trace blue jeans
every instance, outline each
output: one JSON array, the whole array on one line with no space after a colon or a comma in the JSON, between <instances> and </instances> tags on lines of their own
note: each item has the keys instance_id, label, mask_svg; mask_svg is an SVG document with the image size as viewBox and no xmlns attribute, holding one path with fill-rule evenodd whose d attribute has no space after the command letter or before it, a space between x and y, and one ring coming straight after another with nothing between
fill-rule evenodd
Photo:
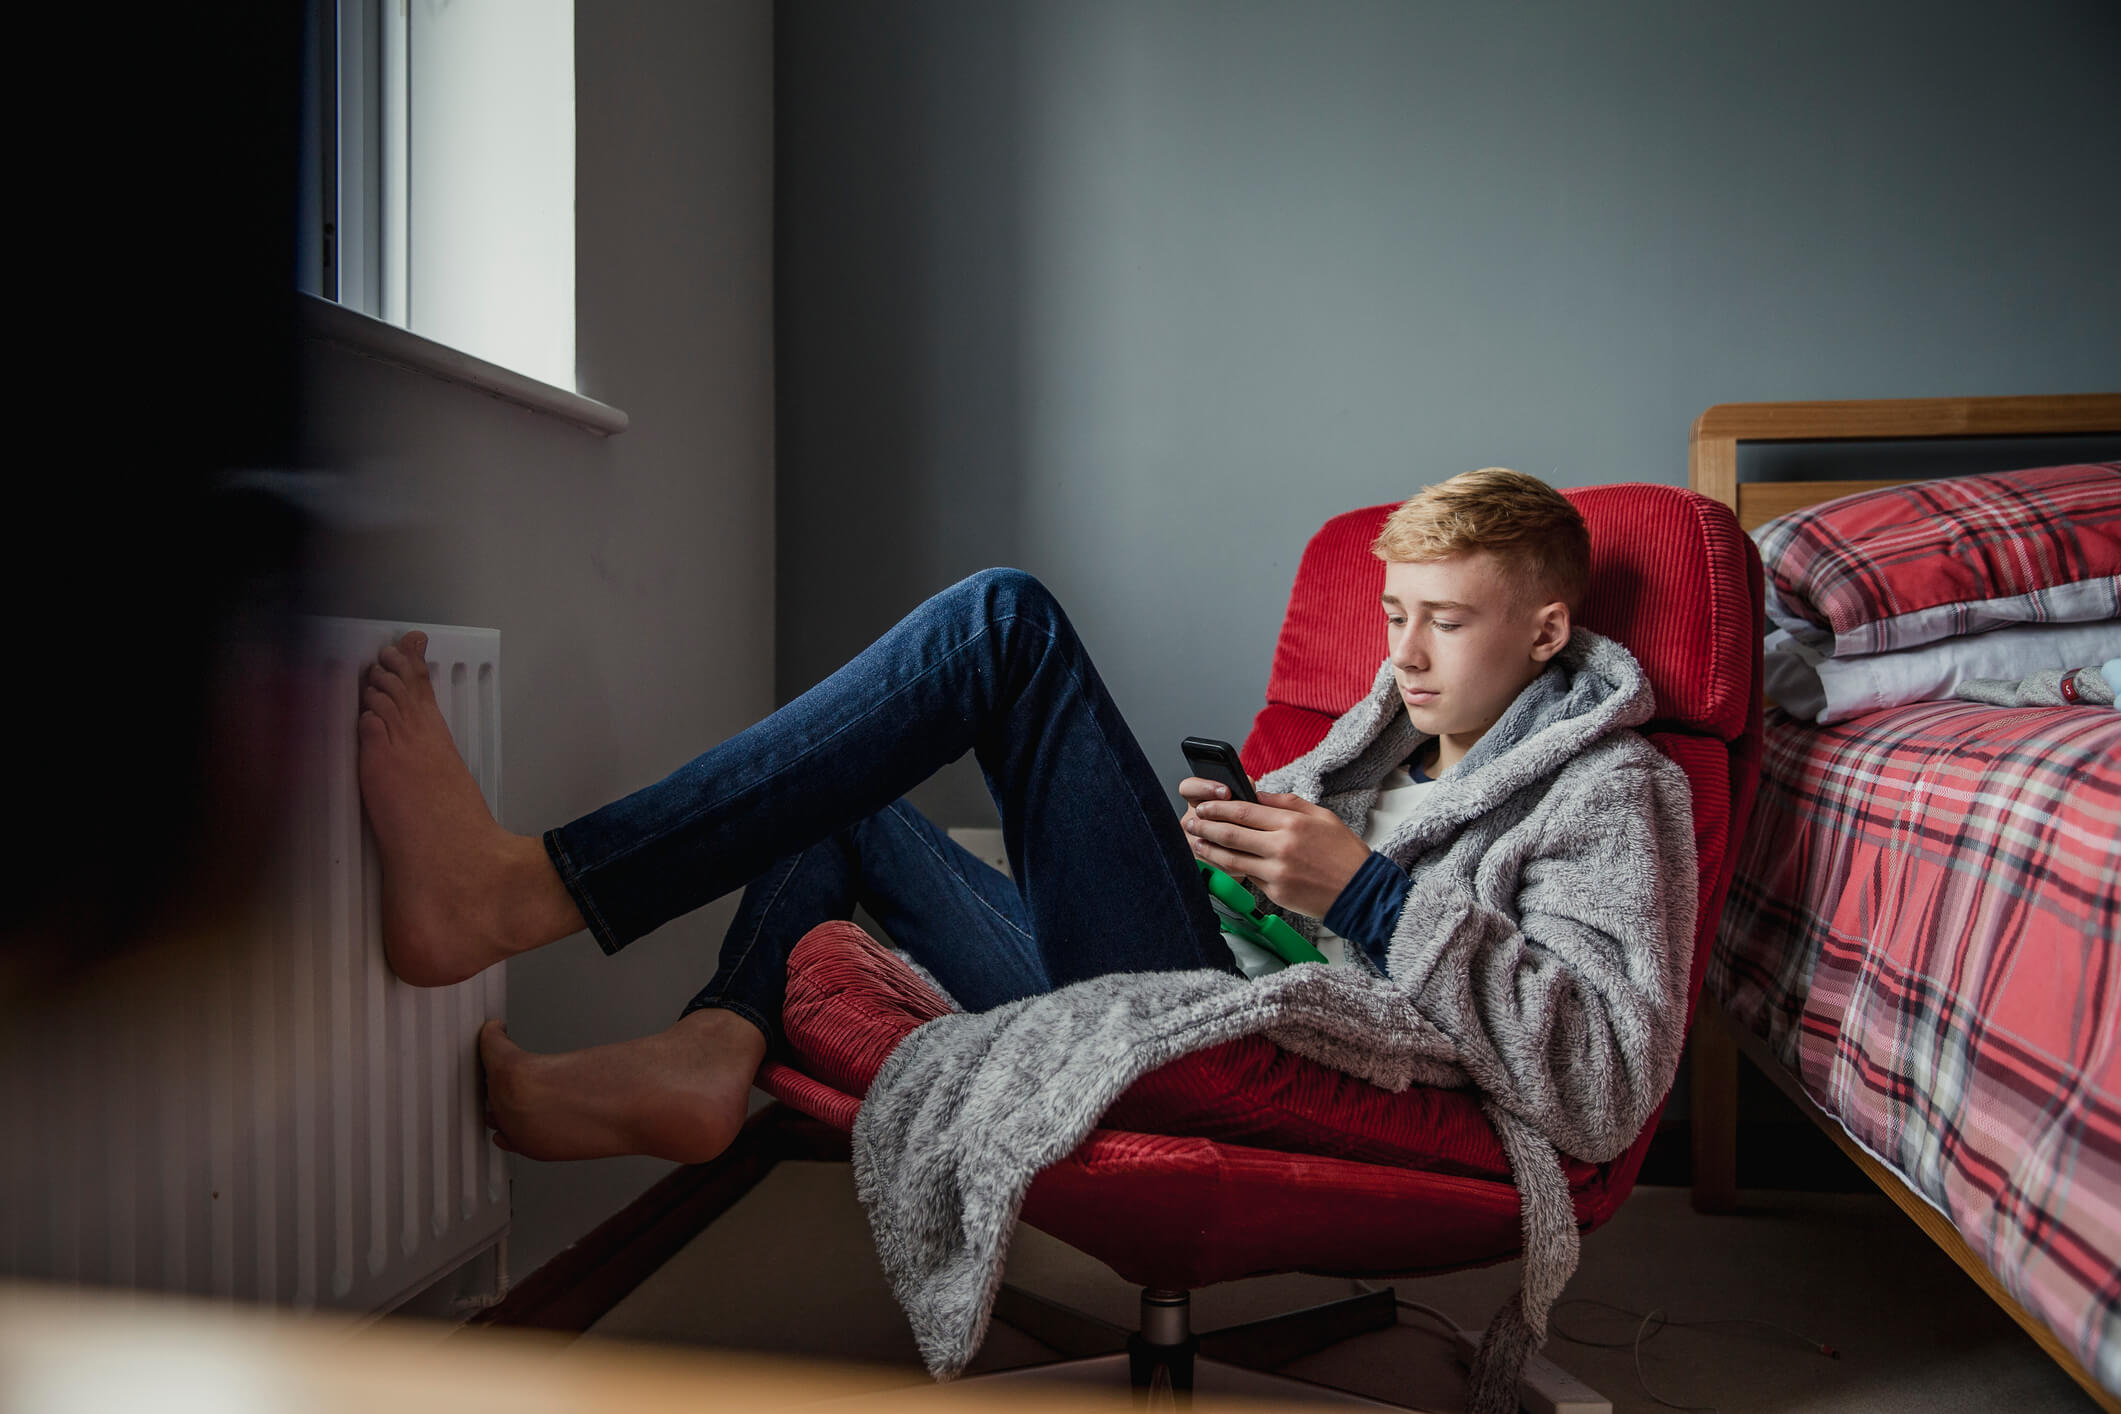
<instances>
[{"instance_id":1,"label":"blue jeans","mask_svg":"<svg viewBox=\"0 0 2121 1414\"><path fill-rule=\"evenodd\" d=\"M740 886L747 886L712 979L685 1010L719 1006L746 1016L778 1046L787 958L795 943L820 921L848 918L858 902L968 1010L981 1010L1107 972L1236 968L1169 800L1054 596L1026 572L994 568L971 576L921 604L856 658L800 697L656 783L544 836L545 847L592 933L607 953ZM900 797L968 749L976 755L1000 814L1011 875L981 862Z\"/></svg>"}]
</instances>

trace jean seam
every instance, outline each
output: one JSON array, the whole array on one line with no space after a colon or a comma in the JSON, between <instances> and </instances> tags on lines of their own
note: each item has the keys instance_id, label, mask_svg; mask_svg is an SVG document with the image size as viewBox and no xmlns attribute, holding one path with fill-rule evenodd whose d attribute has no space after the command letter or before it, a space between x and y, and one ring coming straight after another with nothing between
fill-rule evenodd
<instances>
[{"instance_id":1,"label":"jean seam","mask_svg":"<svg viewBox=\"0 0 2121 1414\"><path fill-rule=\"evenodd\" d=\"M718 974L725 971L732 976L739 972L755 950L771 911L792 879L799 871L807 857L806 853L794 856L782 878L775 885L773 891L760 912L752 933L735 960L724 968L718 967Z\"/></svg>"},{"instance_id":2,"label":"jean seam","mask_svg":"<svg viewBox=\"0 0 2121 1414\"><path fill-rule=\"evenodd\" d=\"M754 783L753 790L764 786L895 700L913 689L992 633L996 625L1010 623L1024 616L1012 613L993 618L974 635L939 657L931 666L887 696L877 700L866 710L852 718L769 775ZM732 793L699 805L655 835L636 841L584 868L586 873L605 868L684 829L701 816L737 797ZM1050 642L1054 634L1049 628L1046 632ZM1080 689L1080 679L1074 679Z\"/></svg>"},{"instance_id":3,"label":"jean seam","mask_svg":"<svg viewBox=\"0 0 2121 1414\"><path fill-rule=\"evenodd\" d=\"M625 945L618 940L579 877L579 872L558 831L550 829L544 836L549 855L555 858L556 870L564 886L573 898L595 940L606 955L614 955Z\"/></svg>"},{"instance_id":4,"label":"jean seam","mask_svg":"<svg viewBox=\"0 0 2121 1414\"><path fill-rule=\"evenodd\" d=\"M1087 716L1115 773L1123 780L1125 773L1118 763L1109 738L1094 711ZM1137 817L1149 835L1149 842L1153 847L1155 830L1149 822L1149 817L1139 797L1128 791L1137 809ZM1183 898L1178 889L1178 881L1166 870L1166 877L1181 920L1188 920ZM1065 668L1080 694L1087 695L1087 690L1072 664L1066 664Z\"/></svg>"},{"instance_id":5,"label":"jean seam","mask_svg":"<svg viewBox=\"0 0 2121 1414\"><path fill-rule=\"evenodd\" d=\"M886 810L900 821L904 827L944 868L947 873L963 885L977 903L995 916L998 921L1029 943L1036 945L1035 936L999 910L953 867L949 859L937 849L924 833L906 821L896 802Z\"/></svg>"}]
</instances>

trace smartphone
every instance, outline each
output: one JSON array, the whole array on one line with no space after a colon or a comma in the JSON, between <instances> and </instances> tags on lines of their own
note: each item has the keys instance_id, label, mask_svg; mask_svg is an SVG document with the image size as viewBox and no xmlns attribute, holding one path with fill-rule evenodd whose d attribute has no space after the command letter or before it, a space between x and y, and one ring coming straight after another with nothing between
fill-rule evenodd
<instances>
[{"instance_id":1,"label":"smartphone","mask_svg":"<svg viewBox=\"0 0 2121 1414\"><path fill-rule=\"evenodd\" d=\"M1183 740L1181 748L1193 775L1223 784L1231 790L1231 798L1257 804L1258 797L1234 747L1226 741L1189 736Z\"/></svg>"}]
</instances>

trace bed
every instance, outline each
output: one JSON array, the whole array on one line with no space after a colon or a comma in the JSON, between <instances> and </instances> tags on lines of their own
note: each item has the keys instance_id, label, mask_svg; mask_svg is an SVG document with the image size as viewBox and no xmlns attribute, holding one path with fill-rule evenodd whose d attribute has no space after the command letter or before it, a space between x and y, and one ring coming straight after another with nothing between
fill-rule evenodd
<instances>
[{"instance_id":1,"label":"bed","mask_svg":"<svg viewBox=\"0 0 2121 1414\"><path fill-rule=\"evenodd\" d=\"M2108 1411L2121 1405L2121 901L2121 711L2084 706L2041 708L1930 701L1885 708L1821 726L1769 708L1761 783L1709 968L1691 1050L1695 1206L1713 1213L1735 1206L1736 1068L1741 1054L1759 1066ZM1691 487L1731 506L1749 532L1778 515L1898 481L1741 480L1741 444L2121 434L2121 395L1719 405L1697 420L1690 448ZM2034 466L2043 444L2028 441L2022 458L1995 466Z\"/></svg>"}]
</instances>

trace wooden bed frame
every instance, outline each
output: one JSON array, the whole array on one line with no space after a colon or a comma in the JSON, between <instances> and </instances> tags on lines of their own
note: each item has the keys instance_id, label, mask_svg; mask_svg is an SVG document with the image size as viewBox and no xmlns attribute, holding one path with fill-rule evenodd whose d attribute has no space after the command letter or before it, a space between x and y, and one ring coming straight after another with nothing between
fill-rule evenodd
<instances>
[{"instance_id":1,"label":"wooden bed frame","mask_svg":"<svg viewBox=\"0 0 2121 1414\"><path fill-rule=\"evenodd\" d=\"M1690 439L1690 488L1730 506L1747 531L1782 513L1855 492L1901 483L1899 479L1880 480L1740 483L1736 457L1741 443L1988 437L2121 433L2121 394L1734 404L1712 406L1695 422ZM1741 1052L1760 1067L1884 1192L2110 1414L2121 1414L2121 1398L2101 1387L2047 1325L2012 1297L1948 1219L1857 1143L1818 1107L1759 1041L1705 995L1689 1037L1694 1208L1705 1213L1726 1213L1736 1208L1737 1060Z\"/></svg>"}]
</instances>

